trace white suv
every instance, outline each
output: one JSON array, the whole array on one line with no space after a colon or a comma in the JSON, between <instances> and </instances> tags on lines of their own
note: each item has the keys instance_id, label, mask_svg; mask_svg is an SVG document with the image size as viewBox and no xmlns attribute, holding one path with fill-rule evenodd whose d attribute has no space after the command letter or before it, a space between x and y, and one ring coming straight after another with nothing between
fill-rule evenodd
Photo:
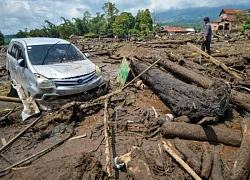
<instances>
[{"instance_id":1,"label":"white suv","mask_svg":"<svg viewBox=\"0 0 250 180\"><path fill-rule=\"evenodd\" d=\"M98 87L104 84L103 78L101 74L101 70L85 56L88 54L83 54L78 48L71 43L65 40L56 38L15 38L17 39L12 39L8 47L6 68L10 75L13 85L21 85L26 95L42 100L47 98L45 97L64 96L71 95L85 92Z\"/></svg>"}]
</instances>

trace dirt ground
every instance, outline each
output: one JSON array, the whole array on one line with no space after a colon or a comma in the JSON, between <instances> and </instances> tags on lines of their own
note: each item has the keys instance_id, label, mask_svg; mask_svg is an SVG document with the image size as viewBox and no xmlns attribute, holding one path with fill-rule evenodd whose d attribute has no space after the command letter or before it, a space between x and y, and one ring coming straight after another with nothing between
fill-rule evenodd
<instances>
[{"instance_id":1,"label":"dirt ground","mask_svg":"<svg viewBox=\"0 0 250 180\"><path fill-rule=\"evenodd\" d=\"M239 148L219 143L214 143L203 141L188 140L170 137L163 137L160 130L162 125L166 121L166 114L173 114L175 119L178 118L169 107L150 86L143 84L137 86L138 79L127 88L110 98L107 108L108 112L105 116L104 100L94 104L89 103L84 109L79 106L87 103L78 98L76 102L69 98L70 105L64 106L58 111L44 112L25 121L21 121L22 104L0 101L0 130L0 149L5 140L8 142L38 118L40 118L35 125L31 127L6 149L0 151L0 179L18 179L23 180L32 179L125 179L194 179L191 175L164 150L161 142L168 141L173 145L180 141L188 146L195 155L194 156L202 162L202 156L205 146L211 151L218 153L222 160L223 173L229 171L227 163ZM90 59L95 63L100 66L105 80L109 86L108 92L114 92L114 84L122 57L146 57L155 54L166 55L166 53L174 54L180 60L185 60L185 67L214 79L221 79L236 85L237 80L205 59L200 61L200 54L191 50L186 44L152 44L156 39L140 42L113 41L113 39L96 39L88 40L77 37L71 40L84 52L89 52L91 55ZM248 85L250 72L249 60L241 57L250 50L250 42L244 39L239 39L232 41L216 38L212 42L212 53L226 54L226 56L216 58L227 65L245 73L242 82ZM241 119L249 114L233 104L231 109L226 112L224 118L214 125L219 128L233 130L240 132L240 125ZM6 48L2 48L0 56L0 96L6 96L9 91L10 83L8 75L4 68ZM194 44L199 46L199 35L181 35L179 36L164 36L158 41L192 39ZM115 164L115 158L130 152L131 161L127 162L125 167L119 169L118 165L123 166L122 162ZM104 121L107 116L108 126L110 162L106 163L107 151L105 137L105 126ZM145 48L138 54L133 54L133 49ZM133 79L133 73L130 73L127 83ZM180 157L186 162L187 157L180 153ZM111 177L106 166L111 167ZM31 159L22 162L26 157ZM72 138L81 136L80 138L72 139ZM183 63L179 60L178 64Z\"/></svg>"}]
</instances>

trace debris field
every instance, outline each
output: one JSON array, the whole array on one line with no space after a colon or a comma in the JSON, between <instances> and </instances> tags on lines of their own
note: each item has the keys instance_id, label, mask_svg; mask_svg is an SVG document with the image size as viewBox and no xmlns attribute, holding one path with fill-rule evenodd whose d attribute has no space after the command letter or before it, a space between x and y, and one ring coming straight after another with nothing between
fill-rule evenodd
<instances>
[{"instance_id":1,"label":"debris field","mask_svg":"<svg viewBox=\"0 0 250 180\"><path fill-rule=\"evenodd\" d=\"M0 92L0 179L119 179L123 180L160 179L249 179L250 163L250 120L249 116L250 108L250 42L246 36L232 35L229 40L220 35L214 36L211 46L212 52L211 56L200 50L199 34L184 35L177 34L139 41L131 38L131 41L108 39L87 39L82 37L72 36L70 41L78 47L81 51L90 53L90 59L101 68L106 84L106 91L100 95L86 100L85 94L76 95L57 99L61 104L60 109L45 111L24 121L21 120L22 104L17 102L10 102L4 98L8 94L11 84L8 74L5 69L6 53L6 48L0 49L0 81L1 85Z\"/></svg>"}]
</instances>

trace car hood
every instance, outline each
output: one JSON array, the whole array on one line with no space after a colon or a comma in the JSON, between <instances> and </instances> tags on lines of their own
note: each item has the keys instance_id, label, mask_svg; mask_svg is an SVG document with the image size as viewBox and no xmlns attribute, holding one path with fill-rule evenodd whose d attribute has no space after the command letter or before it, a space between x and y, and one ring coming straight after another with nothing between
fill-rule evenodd
<instances>
[{"instance_id":1,"label":"car hood","mask_svg":"<svg viewBox=\"0 0 250 180\"><path fill-rule=\"evenodd\" d=\"M85 60L81 61L71 62L54 64L44 65L34 65L33 67L37 73L42 75L47 78L66 78L80 76L91 73L91 72L95 71L95 64L93 63L89 60Z\"/></svg>"}]
</instances>

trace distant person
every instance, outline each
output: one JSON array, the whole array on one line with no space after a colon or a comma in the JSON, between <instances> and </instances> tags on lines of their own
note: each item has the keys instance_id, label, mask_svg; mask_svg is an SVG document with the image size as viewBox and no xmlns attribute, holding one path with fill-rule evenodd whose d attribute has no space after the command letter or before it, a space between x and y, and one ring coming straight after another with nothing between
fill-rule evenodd
<instances>
[{"instance_id":1,"label":"distant person","mask_svg":"<svg viewBox=\"0 0 250 180\"><path fill-rule=\"evenodd\" d=\"M205 51L206 48L207 54L211 55L209 54L211 54L210 46L212 35L212 31L211 24L209 22L209 18L207 17L204 18L205 28L205 32L201 46L201 50Z\"/></svg>"}]
</instances>

